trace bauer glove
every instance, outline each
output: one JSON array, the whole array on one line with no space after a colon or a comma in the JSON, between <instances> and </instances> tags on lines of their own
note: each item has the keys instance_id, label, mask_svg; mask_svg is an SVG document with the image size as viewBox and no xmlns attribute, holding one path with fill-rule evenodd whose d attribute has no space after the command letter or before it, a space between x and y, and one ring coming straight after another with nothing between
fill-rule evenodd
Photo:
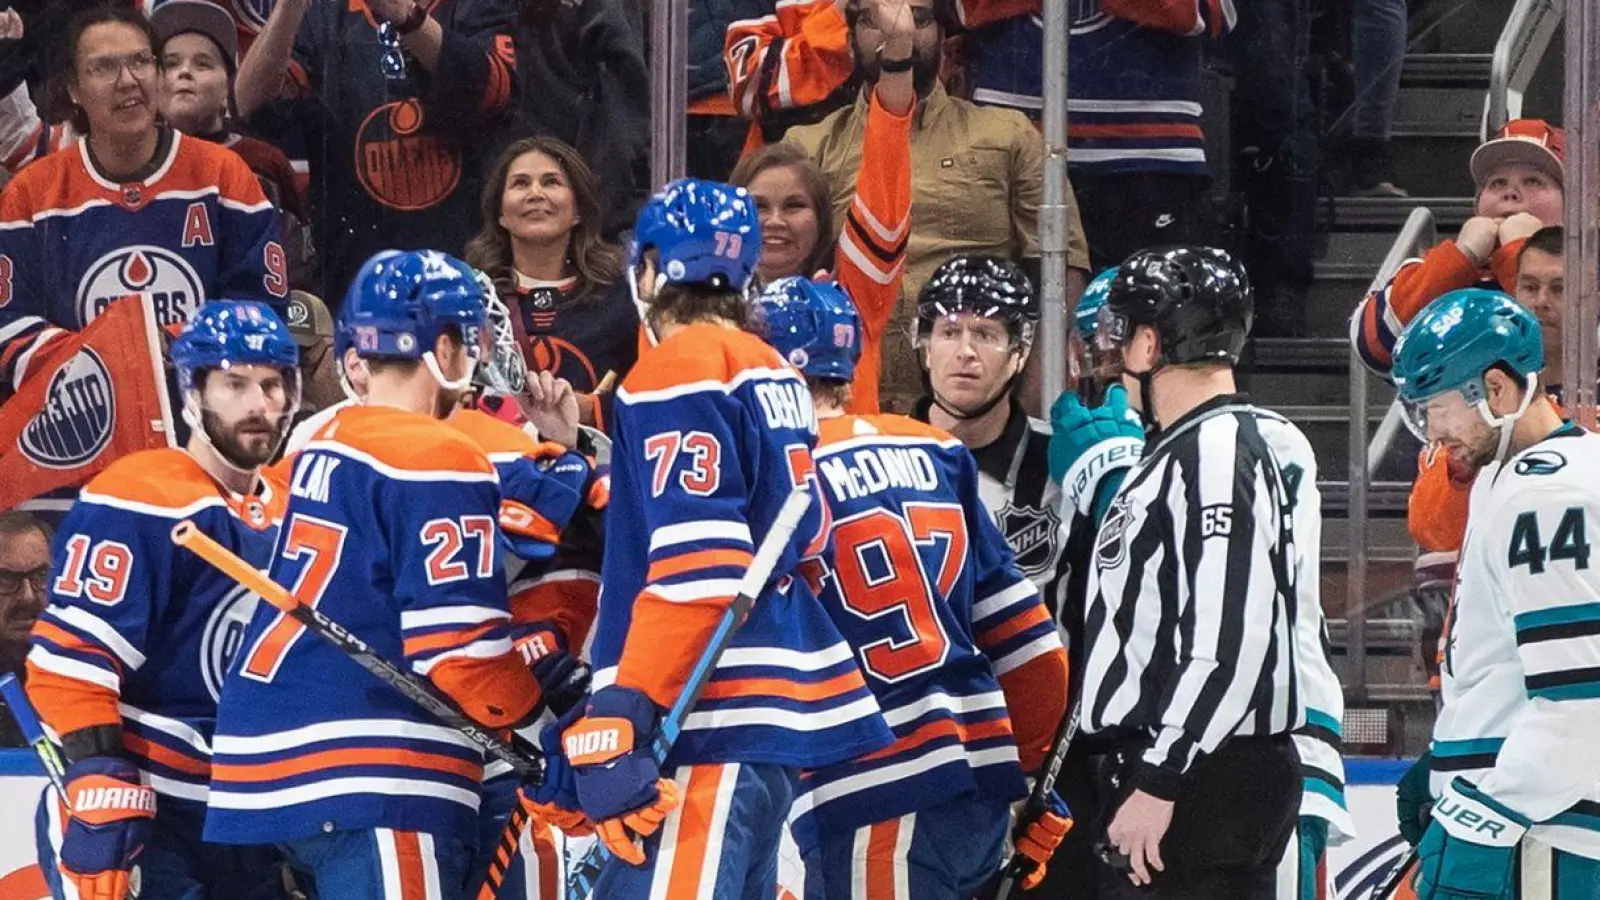
<instances>
[{"instance_id":1,"label":"bauer glove","mask_svg":"<svg viewBox=\"0 0 1600 900\"><path fill-rule=\"evenodd\" d=\"M59 855L60 870L75 885L82 900L122 900L128 893L136 861L150 838L157 799L152 789L142 783L138 770L129 762L114 757L93 756L75 762L66 770L64 781L71 812Z\"/></svg>"},{"instance_id":2,"label":"bauer glove","mask_svg":"<svg viewBox=\"0 0 1600 900\"><path fill-rule=\"evenodd\" d=\"M1100 516L1104 511L1095 507L1101 482L1112 472L1124 472L1138 461L1144 444L1144 431L1137 415L1130 410L1125 389L1114 384L1107 392L1103 404L1091 410L1084 406L1075 393L1067 392L1057 399L1051 410L1052 432L1049 447L1050 477L1061 484L1065 505L1084 515Z\"/></svg>"},{"instance_id":3,"label":"bauer glove","mask_svg":"<svg viewBox=\"0 0 1600 900\"><path fill-rule=\"evenodd\" d=\"M1433 818L1418 846L1418 873L1415 884L1416 900L1493 900L1510 895L1509 888L1518 845L1531 824L1530 820L1478 790L1474 784L1457 776L1433 806Z\"/></svg>"},{"instance_id":4,"label":"bauer glove","mask_svg":"<svg viewBox=\"0 0 1600 900\"><path fill-rule=\"evenodd\" d=\"M596 692L590 701L586 715L562 732L562 746L574 770L578 797L585 814L597 824L597 834L615 856L633 865L644 864L644 852L634 844L634 838L652 835L681 800L674 781L661 777L659 765L649 749L658 716L654 703L643 692L611 685Z\"/></svg>"}]
</instances>

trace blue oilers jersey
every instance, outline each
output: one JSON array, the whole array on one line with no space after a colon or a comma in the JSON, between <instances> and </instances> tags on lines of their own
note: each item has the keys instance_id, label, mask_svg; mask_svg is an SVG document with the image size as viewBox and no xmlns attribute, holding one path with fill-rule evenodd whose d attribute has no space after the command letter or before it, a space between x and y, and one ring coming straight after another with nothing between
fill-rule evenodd
<instances>
[{"instance_id":1,"label":"blue oilers jersey","mask_svg":"<svg viewBox=\"0 0 1600 900\"><path fill-rule=\"evenodd\" d=\"M284 524L269 574L399 667L431 681L471 717L496 729L522 720L537 699L537 686L511 649L506 591L496 521L500 495L495 471L481 449L456 429L425 415L379 406L351 406L324 425L294 460ZM378 828L469 836L475 827L483 759L473 744L278 610L264 604L256 610L228 676L219 712L206 840L228 843L269 843L337 830Z\"/></svg>"},{"instance_id":2,"label":"blue oilers jersey","mask_svg":"<svg viewBox=\"0 0 1600 900\"><path fill-rule=\"evenodd\" d=\"M256 596L170 539L171 528L184 519L246 561L265 567L281 520L286 489L264 476L262 491L246 498L231 493L213 480L193 457L179 449L156 449L125 456L87 484L56 534L48 606L35 627L29 656L27 690L45 725L58 736L95 726L121 725L125 750L165 802L167 798L205 802L210 773L213 726L224 675L257 602Z\"/></svg>"},{"instance_id":3,"label":"blue oilers jersey","mask_svg":"<svg viewBox=\"0 0 1600 900\"><path fill-rule=\"evenodd\" d=\"M806 771L793 813L795 838L804 851L822 835L842 833L977 794L1001 803L1024 795L1025 785L1007 703L997 677L1061 648L1054 622L981 501L976 461L959 441L929 425L902 416L880 415L825 419L814 459L833 519L833 544L820 596L853 649L896 739L889 747L837 765Z\"/></svg>"},{"instance_id":4,"label":"blue oilers jersey","mask_svg":"<svg viewBox=\"0 0 1600 900\"><path fill-rule=\"evenodd\" d=\"M287 261L277 233L277 215L248 165L232 150L173 131L163 131L152 173L138 181L118 183L99 171L89 153L89 142L81 141L29 164L0 194L0 373L5 375L34 341L49 341L55 329L79 330L100 315L112 300L136 295L152 307L159 326L177 326L187 321L208 298L253 299L283 308L288 289Z\"/></svg>"},{"instance_id":5,"label":"blue oilers jersey","mask_svg":"<svg viewBox=\"0 0 1600 900\"><path fill-rule=\"evenodd\" d=\"M607 513L601 596L591 651L597 688L612 683L646 693L662 710L672 706L782 504L798 484L816 486L811 451L817 437L812 401L800 374L755 336L709 323L684 327L645 352L617 394L613 429L611 500ZM771 578L723 656L695 709L691 712L664 769L699 763L744 762L806 767L841 761L885 746L891 737L848 645L804 579L794 577L803 559L819 557L828 543L827 507L818 499L779 558Z\"/></svg>"}]
</instances>

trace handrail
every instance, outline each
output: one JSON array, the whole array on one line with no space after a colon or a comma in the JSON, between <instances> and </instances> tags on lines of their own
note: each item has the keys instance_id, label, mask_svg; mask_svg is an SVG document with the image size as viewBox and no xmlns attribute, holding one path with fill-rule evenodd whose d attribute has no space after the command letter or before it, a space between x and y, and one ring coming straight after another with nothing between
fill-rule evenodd
<instances>
[{"instance_id":1,"label":"handrail","mask_svg":"<svg viewBox=\"0 0 1600 900\"><path fill-rule=\"evenodd\" d=\"M1377 463L1386 452L1399 423L1399 403L1392 404L1376 437L1384 443L1368 445L1368 372L1352 346L1349 365L1349 495L1346 515L1349 529L1345 611L1350 629L1346 652L1353 678L1347 690L1353 703L1365 702L1368 695L1366 672L1365 592L1367 575L1368 488ZM1437 228L1433 212L1424 206L1413 209L1381 264L1369 288L1369 293L1380 290L1408 259L1422 254L1437 241Z\"/></svg>"},{"instance_id":2,"label":"handrail","mask_svg":"<svg viewBox=\"0 0 1600 900\"><path fill-rule=\"evenodd\" d=\"M1487 95L1480 139L1485 141L1512 119L1521 117L1523 96L1564 16L1563 0L1517 0L1497 41L1491 58L1490 87Z\"/></svg>"}]
</instances>

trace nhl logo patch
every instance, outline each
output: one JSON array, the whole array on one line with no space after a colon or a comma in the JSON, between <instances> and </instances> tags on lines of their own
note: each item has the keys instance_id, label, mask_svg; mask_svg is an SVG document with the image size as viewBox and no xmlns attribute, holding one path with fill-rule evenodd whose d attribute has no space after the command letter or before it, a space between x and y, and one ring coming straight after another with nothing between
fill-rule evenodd
<instances>
[{"instance_id":1,"label":"nhl logo patch","mask_svg":"<svg viewBox=\"0 0 1600 900\"><path fill-rule=\"evenodd\" d=\"M998 513L997 522L1014 553L1018 566L1024 574L1032 578L1053 572L1060 553L1060 518L1053 510L1008 504Z\"/></svg>"},{"instance_id":2,"label":"nhl logo patch","mask_svg":"<svg viewBox=\"0 0 1600 900\"><path fill-rule=\"evenodd\" d=\"M28 460L42 467L56 469L71 469L88 463L100 454L110 442L115 426L115 395L109 371L103 361L92 349L86 347L54 373L48 386L46 404L23 428L18 438L19 449Z\"/></svg>"},{"instance_id":3,"label":"nhl logo patch","mask_svg":"<svg viewBox=\"0 0 1600 900\"><path fill-rule=\"evenodd\" d=\"M1126 497L1121 497L1116 501L1108 512L1098 534L1095 553L1096 563L1103 570L1115 569L1126 561L1128 553L1127 540L1133 517Z\"/></svg>"}]
</instances>

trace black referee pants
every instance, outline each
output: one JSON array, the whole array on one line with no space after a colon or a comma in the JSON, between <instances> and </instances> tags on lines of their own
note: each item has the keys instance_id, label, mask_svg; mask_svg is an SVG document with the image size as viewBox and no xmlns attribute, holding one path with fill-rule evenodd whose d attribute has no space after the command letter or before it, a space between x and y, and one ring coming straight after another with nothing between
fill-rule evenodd
<instances>
[{"instance_id":1,"label":"black referee pants","mask_svg":"<svg viewBox=\"0 0 1600 900\"><path fill-rule=\"evenodd\" d=\"M1160 846L1165 871L1155 873L1152 886L1134 887L1125 872L1098 863L1099 900L1275 900L1275 872L1298 816L1302 784L1300 761L1289 736L1232 738L1192 769L1175 804L1172 822ZM1118 808L1130 793L1129 775L1144 746L1126 747L1097 759L1099 795L1106 801L1098 813L1098 840L1102 840Z\"/></svg>"}]
</instances>

